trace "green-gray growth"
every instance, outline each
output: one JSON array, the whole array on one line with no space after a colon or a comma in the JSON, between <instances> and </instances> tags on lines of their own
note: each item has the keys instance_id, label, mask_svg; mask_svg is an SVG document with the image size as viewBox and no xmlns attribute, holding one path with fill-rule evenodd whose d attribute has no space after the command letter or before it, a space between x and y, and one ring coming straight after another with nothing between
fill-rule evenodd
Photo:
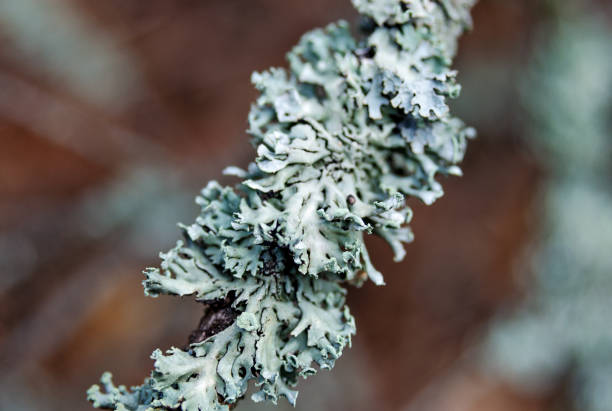
<instances>
[{"instance_id":1,"label":"green-gray growth","mask_svg":"<svg viewBox=\"0 0 612 411\"><path fill-rule=\"evenodd\" d=\"M547 169L547 179L541 197L540 233L530 266L534 274L534 284L524 304L510 315L497 321L486 343L486 358L493 369L519 386L530 389L546 387L565 377L564 383L576 409L587 411L612 411L612 331L610 321L612 314L612 260L609 255L612 242L612 183L609 176L612 166L612 141L610 117L612 110L612 32L598 17L573 10L553 24L546 34L547 41L536 50L534 60L527 73L525 103L534 121L529 141Z\"/></svg>"},{"instance_id":2,"label":"green-gray growth","mask_svg":"<svg viewBox=\"0 0 612 411\"><path fill-rule=\"evenodd\" d=\"M123 386L115 387L108 372L102 378L103 389L96 384L87 392L95 407L123 410L226 410L244 396L251 379L258 390L251 399L276 401L282 395L294 404L298 393L292 389L299 377L314 374L318 368L331 368L355 332L355 323L345 303L344 283L359 285L368 278L381 285L384 277L372 266L363 237L374 232L390 244L398 261L405 256L403 245L413 239L407 224L412 216L404 196L416 196L429 205L444 193L435 175L457 175L472 130L450 114L446 99L457 96L460 88L450 67L458 36L470 23L469 10L475 0L352 0L356 8L365 16L364 39L354 40L345 21L307 33L288 55L289 70L277 68L253 75L253 82L261 94L249 114L249 131L258 156L246 171L230 166L225 172L242 179L236 187L223 187L211 181L196 200L202 209L194 224L182 226L184 238L170 252L162 254L161 269L146 269L144 283L146 295L193 295L198 301L225 305L227 327L192 343L186 351L174 347L165 353L154 351L155 369L143 385L129 391Z\"/></svg>"}]
</instances>

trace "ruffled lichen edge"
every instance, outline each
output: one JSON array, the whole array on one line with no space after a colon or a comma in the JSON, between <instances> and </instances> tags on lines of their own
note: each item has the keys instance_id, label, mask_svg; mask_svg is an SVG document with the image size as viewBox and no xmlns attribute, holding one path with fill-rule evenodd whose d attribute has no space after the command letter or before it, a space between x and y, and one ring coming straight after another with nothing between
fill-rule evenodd
<instances>
[{"instance_id":1,"label":"ruffled lichen edge","mask_svg":"<svg viewBox=\"0 0 612 411\"><path fill-rule=\"evenodd\" d=\"M404 245L413 239L408 226L412 214L404 199L413 195L429 205L444 194L436 175L461 175L458 165L474 132L451 114L446 100L459 94L455 71L450 69L458 35L471 25L469 12L474 0L353 0L354 5L365 17L363 40L355 41L344 21L307 33L288 55L289 70L275 68L252 76L260 95L249 114L249 131L258 156L246 171L231 166L226 172L242 180L233 188L210 182L197 199L202 211L193 225L181 226L184 235L175 248L163 254L161 268L145 270L145 293L153 297L163 294L190 296L201 302L226 300L235 314L227 327L201 341L193 341L187 349L172 348L165 353L154 351L155 369L142 386L129 389L114 386L108 373L87 394L95 407L122 410L226 410L244 396L251 380L257 389L251 399L276 401L285 396L294 405L298 393L293 390L299 376L307 377L320 368L331 369L355 332L355 323L346 305L344 283L359 285L368 278L378 285L384 284L383 275L372 266L363 236L376 233L392 246L397 262L404 257Z\"/></svg>"}]
</instances>

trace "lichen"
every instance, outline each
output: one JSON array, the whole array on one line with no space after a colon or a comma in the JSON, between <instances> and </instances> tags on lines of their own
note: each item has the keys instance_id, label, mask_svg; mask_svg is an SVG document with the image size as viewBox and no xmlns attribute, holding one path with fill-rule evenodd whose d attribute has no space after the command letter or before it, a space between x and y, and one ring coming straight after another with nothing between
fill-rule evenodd
<instances>
[{"instance_id":1,"label":"lichen","mask_svg":"<svg viewBox=\"0 0 612 411\"><path fill-rule=\"evenodd\" d=\"M286 398L294 404L298 393L292 389L299 376L308 377L320 368L329 369L350 343L356 327L345 301L344 283L359 285L368 278L379 285L384 283L382 274L373 267L363 237L374 233L385 239L394 250L396 261L404 258L403 244L413 240L408 224L412 214L405 202L406 196L415 196L429 205L444 193L436 175L459 175L467 140L475 133L451 114L446 100L459 94L454 71L449 68L459 34L470 25L469 10L474 0L437 1L429 0L353 0L356 7L372 24L361 40L354 39L344 21L307 33L288 55L289 71L277 67L251 77L260 94L249 115L249 130L258 156L246 171L231 166L225 172L242 180L235 187L223 187L211 181L196 200L202 209L194 224L182 226L183 238L170 252L162 254L161 268L145 270L145 294L155 297L161 294L192 296L199 301L218 301L230 298L236 317L229 326L201 341L194 340L186 351L174 347L165 353L154 351L155 369L143 386L129 390L114 387L107 373L102 380L104 392L96 385L87 392L95 407L134 410L226 410L244 396L251 379L258 390L251 398L256 401Z\"/></svg>"},{"instance_id":2,"label":"lichen","mask_svg":"<svg viewBox=\"0 0 612 411\"><path fill-rule=\"evenodd\" d=\"M528 144L546 172L539 198L541 208L533 220L539 224L527 262L520 267L533 275L525 300L515 309L497 317L483 345L483 360L490 370L520 388L531 391L546 389L561 382L576 411L608 411L612 409L612 329L609 322L612 317L612 260L609 253L612 240L612 186L610 178L612 167L612 142L610 130L610 114L612 110L612 31L595 15L578 5L557 2L560 13L553 22L548 22L541 34L543 41L536 48L530 64L525 71L524 103L531 116Z\"/></svg>"}]
</instances>

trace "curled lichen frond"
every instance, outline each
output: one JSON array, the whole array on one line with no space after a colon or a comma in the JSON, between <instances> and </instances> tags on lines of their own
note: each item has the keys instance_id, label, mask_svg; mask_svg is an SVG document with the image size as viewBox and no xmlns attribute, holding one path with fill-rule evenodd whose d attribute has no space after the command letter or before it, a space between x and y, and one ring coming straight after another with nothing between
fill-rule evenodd
<instances>
[{"instance_id":1,"label":"curled lichen frond","mask_svg":"<svg viewBox=\"0 0 612 411\"><path fill-rule=\"evenodd\" d=\"M106 394L93 387L89 397L99 406L118 404L132 410L148 407L152 409L225 410L243 396L251 379L259 390L252 399L274 401L283 395L293 404L298 393L291 389L299 377L316 373L316 367L331 368L355 332L354 320L346 307L342 282L360 284L369 277L375 284L384 284L383 275L373 267L363 237L376 233L390 244L398 261L405 256L403 245L413 239L408 226L412 213L405 203L406 196L415 196L429 205L444 193L436 175L461 174L457 164L463 158L467 140L474 132L451 115L446 101L460 91L450 66L458 34L470 24L468 11L473 1L446 1L354 0L355 6L375 23L361 41L354 40L344 21L306 34L288 57L290 70L274 69L253 75L253 82L261 94L249 113L249 130L258 155L247 171L231 167L226 172L242 179L233 189L211 182L197 199L202 211L193 225L183 226L184 239L171 251L162 255L162 268L145 270L146 294L193 295L199 302L231 298L237 318L230 326L203 341L191 344L187 351L173 348L165 354L154 352L155 368L149 381L132 393L113 387L105 376Z\"/></svg>"}]
</instances>

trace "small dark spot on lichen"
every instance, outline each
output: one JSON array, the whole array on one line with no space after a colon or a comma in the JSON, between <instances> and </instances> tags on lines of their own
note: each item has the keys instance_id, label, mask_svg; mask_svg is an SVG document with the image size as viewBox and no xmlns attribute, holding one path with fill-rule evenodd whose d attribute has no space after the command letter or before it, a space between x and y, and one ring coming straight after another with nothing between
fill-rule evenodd
<instances>
[{"instance_id":1,"label":"small dark spot on lichen","mask_svg":"<svg viewBox=\"0 0 612 411\"><path fill-rule=\"evenodd\" d=\"M357 57L362 58L372 59L376 54L376 47L374 46L368 46L370 47L360 48L355 50L354 52Z\"/></svg>"},{"instance_id":2,"label":"small dark spot on lichen","mask_svg":"<svg viewBox=\"0 0 612 411\"><path fill-rule=\"evenodd\" d=\"M217 300L205 301L206 307L203 317L201 319L197 329L192 332L189 338L189 344L194 344L202 342L208 338L221 332L231 325L235 320L238 315L238 313L232 306L235 299L234 295L229 294L226 298Z\"/></svg>"}]
</instances>

